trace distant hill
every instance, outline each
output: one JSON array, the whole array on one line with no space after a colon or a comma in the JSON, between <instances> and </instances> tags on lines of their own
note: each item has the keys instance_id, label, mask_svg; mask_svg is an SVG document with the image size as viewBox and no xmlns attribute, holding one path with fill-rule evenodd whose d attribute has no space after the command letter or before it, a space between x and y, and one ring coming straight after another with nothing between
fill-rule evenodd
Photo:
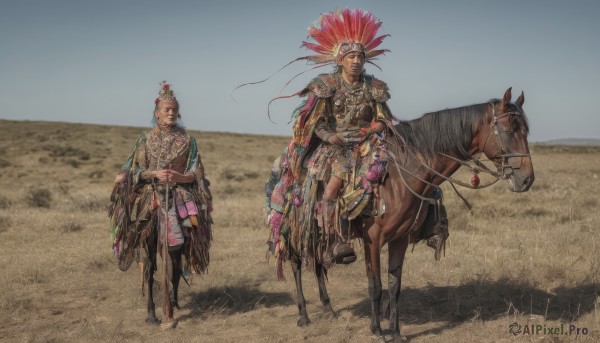
<instances>
[{"instance_id":1,"label":"distant hill","mask_svg":"<svg viewBox=\"0 0 600 343\"><path fill-rule=\"evenodd\" d=\"M552 145L575 146L600 146L600 139L592 138L565 138L563 139L557 139L541 142L537 142L534 144L543 145Z\"/></svg>"}]
</instances>

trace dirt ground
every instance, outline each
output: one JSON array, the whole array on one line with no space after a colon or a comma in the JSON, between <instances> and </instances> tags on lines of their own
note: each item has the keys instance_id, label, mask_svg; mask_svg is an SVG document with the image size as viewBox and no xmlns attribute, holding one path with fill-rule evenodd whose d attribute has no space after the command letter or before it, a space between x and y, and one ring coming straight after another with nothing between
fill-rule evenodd
<instances>
[{"instance_id":1,"label":"dirt ground","mask_svg":"<svg viewBox=\"0 0 600 343\"><path fill-rule=\"evenodd\" d=\"M215 200L214 232L209 273L194 277L190 286L182 284L175 329L144 324L146 301L140 290L140 279L136 267L124 273L117 268L113 254L106 208L114 177L143 128L0 120L0 342L388 342L387 319L382 321L385 337L374 337L369 330L370 308L362 255L354 264L332 268L327 285L337 318L328 318L322 310L315 279L308 271L303 275L311 326L298 328L295 288L289 264L285 266L287 282L276 281L274 259L268 260L267 247L268 231L263 222L264 186L272 162L287 143L289 138L209 132L190 132L197 138ZM475 207L470 214L450 188L444 188L450 223L450 236L445 257L436 263L431 249L420 243L407 253L402 285L401 334L412 342L600 342L600 251L600 202L600 149L594 148L530 146L537 180L528 193L512 194L502 182L483 190L462 191ZM459 172L458 177L468 181L469 174ZM160 303L156 313L162 318ZM385 249L381 260L388 259Z\"/></svg>"}]
</instances>

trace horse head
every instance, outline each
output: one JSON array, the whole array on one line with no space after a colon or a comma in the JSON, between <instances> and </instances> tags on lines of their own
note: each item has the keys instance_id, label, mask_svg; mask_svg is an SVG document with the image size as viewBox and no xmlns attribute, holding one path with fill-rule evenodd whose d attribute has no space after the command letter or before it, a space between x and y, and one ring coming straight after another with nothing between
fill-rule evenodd
<instances>
[{"instance_id":1,"label":"horse head","mask_svg":"<svg viewBox=\"0 0 600 343\"><path fill-rule=\"evenodd\" d=\"M529 132L527 120L522 108L524 101L524 95L523 91L514 103L511 103L511 88L507 88L502 100L492 100L487 109L483 126L475 129L475 140L478 144L478 150L484 154L496 165L498 174L501 178L509 180L509 189L514 192L526 192L534 182L534 172L528 145L527 137Z\"/></svg>"}]
</instances>

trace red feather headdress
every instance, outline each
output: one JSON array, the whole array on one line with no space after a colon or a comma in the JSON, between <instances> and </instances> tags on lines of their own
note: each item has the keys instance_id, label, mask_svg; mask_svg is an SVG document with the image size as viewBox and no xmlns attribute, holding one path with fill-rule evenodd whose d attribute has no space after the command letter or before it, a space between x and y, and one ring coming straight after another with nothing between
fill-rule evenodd
<instances>
[{"instance_id":1,"label":"red feather headdress","mask_svg":"<svg viewBox=\"0 0 600 343\"><path fill-rule=\"evenodd\" d=\"M370 60L390 50L384 49L376 49L389 34L376 36L383 22L377 20L373 14L361 9L346 9L322 14L314 24L308 27L308 39L312 38L314 42L303 41L302 46L317 53L317 55L310 55L297 58L289 62L267 78L259 81L244 83L233 89L232 93L243 86L265 82L279 72L295 62L303 60L317 65L295 75L285 84L280 93L289 85L292 80L310 70L316 69L330 64L337 63L337 59L351 52L359 52L364 53L366 62L377 66ZM271 100L269 105L276 99L298 96L302 91L288 96L279 96Z\"/></svg>"},{"instance_id":2,"label":"red feather headdress","mask_svg":"<svg viewBox=\"0 0 600 343\"><path fill-rule=\"evenodd\" d=\"M376 49L389 34L377 36L377 33L382 24L370 13L361 9L355 9L351 10L346 7L344 10L322 14L318 22L308 27L308 38L312 38L315 43L304 41L302 45L318 54L298 58L298 60L306 60L316 64L327 64L334 63L338 59L350 52L359 52L364 53L367 61L387 51L386 49Z\"/></svg>"}]
</instances>

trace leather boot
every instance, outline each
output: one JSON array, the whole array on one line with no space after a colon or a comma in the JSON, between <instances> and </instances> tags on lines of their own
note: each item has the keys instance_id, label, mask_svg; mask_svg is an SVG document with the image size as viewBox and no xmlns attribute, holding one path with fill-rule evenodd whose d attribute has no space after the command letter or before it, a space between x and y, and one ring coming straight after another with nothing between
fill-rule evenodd
<instances>
[{"instance_id":1,"label":"leather boot","mask_svg":"<svg viewBox=\"0 0 600 343\"><path fill-rule=\"evenodd\" d=\"M336 200L324 200L322 204L323 208L323 224L325 233L326 233L334 243L330 246L332 258L337 264L348 264L354 262L357 257L352 245L348 241L343 241L337 233L335 226L335 216Z\"/></svg>"}]
</instances>

